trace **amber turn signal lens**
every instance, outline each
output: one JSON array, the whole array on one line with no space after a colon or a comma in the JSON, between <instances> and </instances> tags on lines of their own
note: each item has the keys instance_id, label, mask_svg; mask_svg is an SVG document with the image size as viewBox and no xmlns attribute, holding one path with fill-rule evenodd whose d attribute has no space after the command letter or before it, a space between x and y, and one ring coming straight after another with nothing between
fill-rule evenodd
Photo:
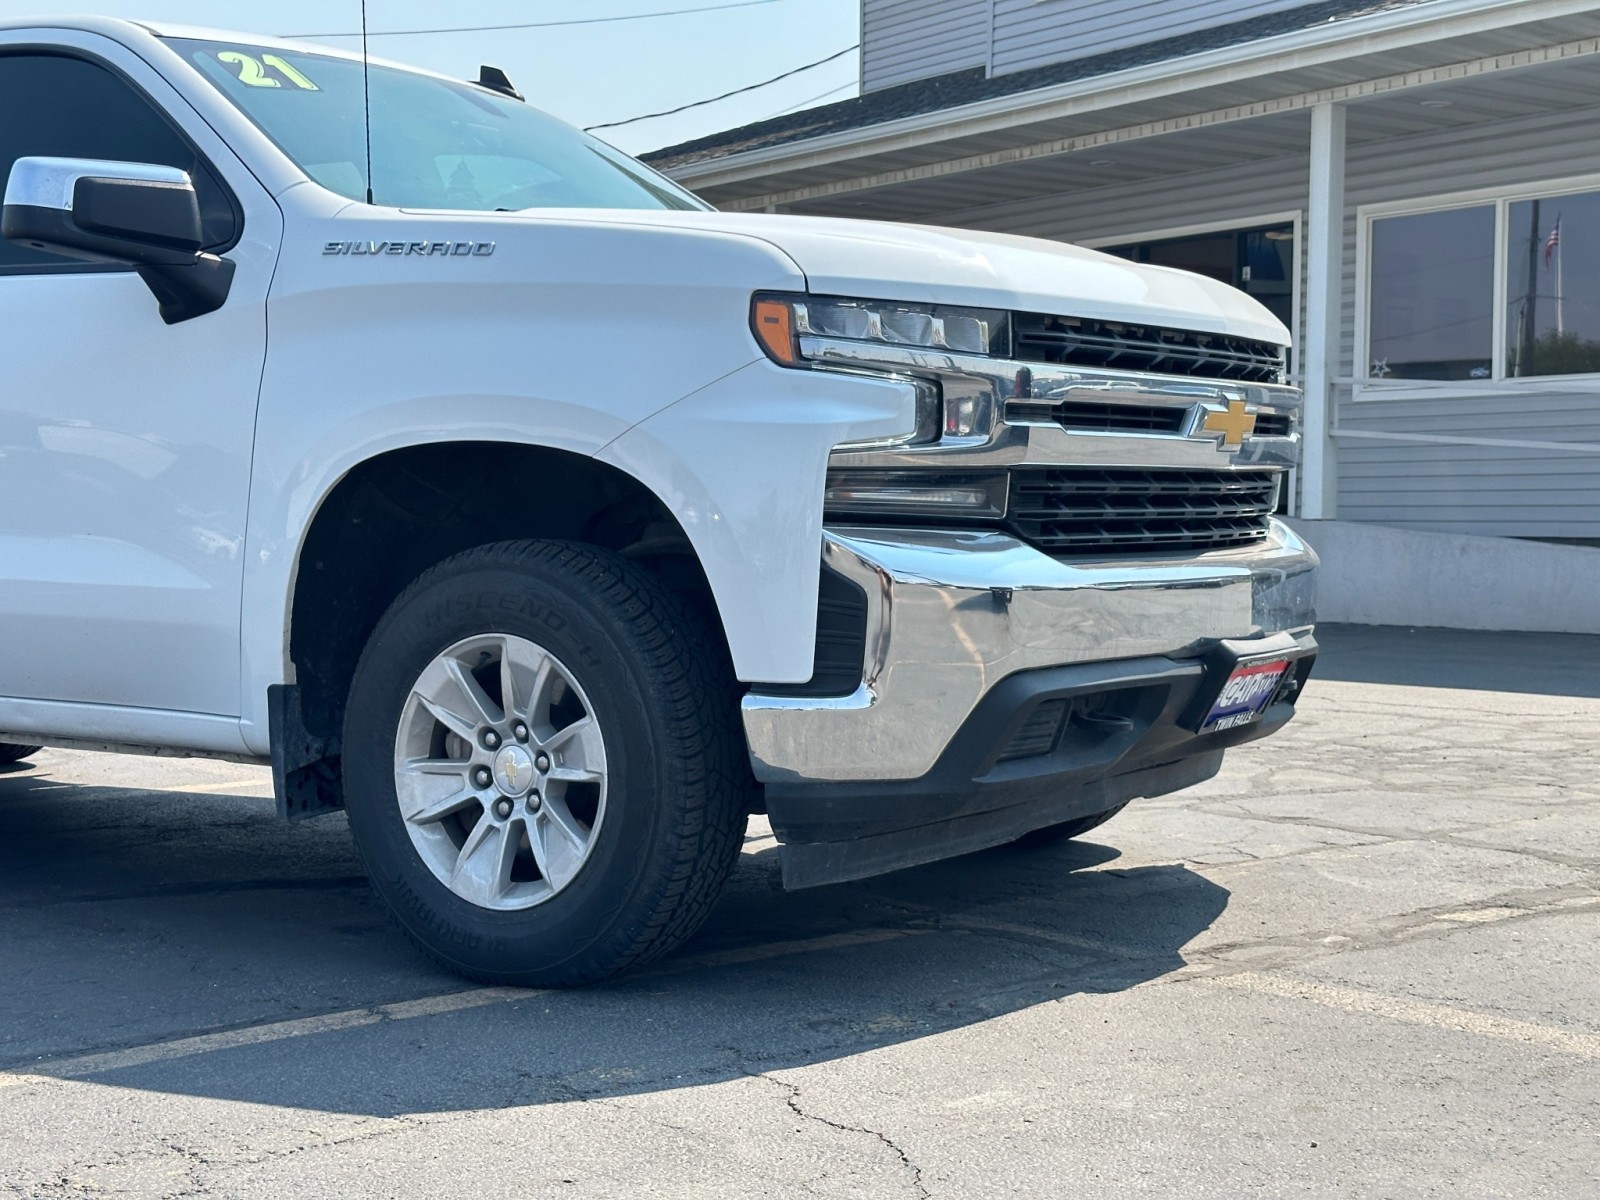
<instances>
[{"instance_id":1,"label":"amber turn signal lens","mask_svg":"<svg viewBox=\"0 0 1600 1200\"><path fill-rule=\"evenodd\" d=\"M753 325L755 333L769 355L780 364L787 366L797 365L799 361L795 338L793 310L787 302L771 299L756 299L753 310Z\"/></svg>"}]
</instances>

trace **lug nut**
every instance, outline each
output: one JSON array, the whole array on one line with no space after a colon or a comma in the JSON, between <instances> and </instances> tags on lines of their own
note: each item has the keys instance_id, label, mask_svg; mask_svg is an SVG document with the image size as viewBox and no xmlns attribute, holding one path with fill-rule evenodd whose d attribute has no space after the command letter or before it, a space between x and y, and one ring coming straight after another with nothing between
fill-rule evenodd
<instances>
[{"instance_id":1,"label":"lug nut","mask_svg":"<svg viewBox=\"0 0 1600 1200\"><path fill-rule=\"evenodd\" d=\"M491 729L485 729L480 736L480 742L485 749L494 750L498 748L501 743L501 738L495 730Z\"/></svg>"},{"instance_id":2,"label":"lug nut","mask_svg":"<svg viewBox=\"0 0 1600 1200\"><path fill-rule=\"evenodd\" d=\"M481 789L489 787L493 781L492 773L488 768L480 766L474 769L472 773L472 779L475 786Z\"/></svg>"},{"instance_id":3,"label":"lug nut","mask_svg":"<svg viewBox=\"0 0 1600 1200\"><path fill-rule=\"evenodd\" d=\"M502 798L493 805L495 814L498 818L503 820L509 818L513 811L513 803L508 799Z\"/></svg>"},{"instance_id":4,"label":"lug nut","mask_svg":"<svg viewBox=\"0 0 1600 1200\"><path fill-rule=\"evenodd\" d=\"M548 755L541 753L536 757L535 761L536 769L542 773L549 772L551 765L551 761Z\"/></svg>"},{"instance_id":5,"label":"lug nut","mask_svg":"<svg viewBox=\"0 0 1600 1200\"><path fill-rule=\"evenodd\" d=\"M513 734L517 741L526 742L529 738L529 730L527 725L521 722L517 722L513 727Z\"/></svg>"},{"instance_id":6,"label":"lug nut","mask_svg":"<svg viewBox=\"0 0 1600 1200\"><path fill-rule=\"evenodd\" d=\"M542 804L542 799L539 793L536 791L530 793L527 798L526 803L530 812L537 812L540 808Z\"/></svg>"}]
</instances>

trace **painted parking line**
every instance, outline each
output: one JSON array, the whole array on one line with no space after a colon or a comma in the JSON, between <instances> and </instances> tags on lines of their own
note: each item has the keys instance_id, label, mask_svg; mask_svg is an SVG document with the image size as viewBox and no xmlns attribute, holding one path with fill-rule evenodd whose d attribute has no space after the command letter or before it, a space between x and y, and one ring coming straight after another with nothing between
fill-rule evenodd
<instances>
[{"instance_id":1,"label":"painted parking line","mask_svg":"<svg viewBox=\"0 0 1600 1200\"><path fill-rule=\"evenodd\" d=\"M82 1078L118 1070L186 1058L209 1053L487 1007L555 994L554 990L492 987L252 1026L104 1052L42 1060L10 1072L0 1071L0 1090L32 1084ZM674 961L652 975L672 975L696 969L742 964L856 946L870 945L936 931L929 929L878 928L711 952Z\"/></svg>"},{"instance_id":2,"label":"painted parking line","mask_svg":"<svg viewBox=\"0 0 1600 1200\"><path fill-rule=\"evenodd\" d=\"M1600 1035L1558 1028L1390 995L1255 972L1202 977L1206 982L1243 991L1285 998L1299 999L1349 1013L1384 1017L1397 1021L1508 1041L1600 1060Z\"/></svg>"},{"instance_id":3,"label":"painted parking line","mask_svg":"<svg viewBox=\"0 0 1600 1200\"><path fill-rule=\"evenodd\" d=\"M213 1052L368 1026L489 1006L542 994L528 989L488 988L266 1024L111 1051L44 1061L31 1066L33 1077L76 1078Z\"/></svg>"}]
</instances>

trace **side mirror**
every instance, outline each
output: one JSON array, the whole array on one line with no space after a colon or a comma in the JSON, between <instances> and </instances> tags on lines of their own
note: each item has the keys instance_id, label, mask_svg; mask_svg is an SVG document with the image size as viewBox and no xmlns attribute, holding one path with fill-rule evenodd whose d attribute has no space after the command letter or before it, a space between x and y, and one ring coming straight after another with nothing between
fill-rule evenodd
<instances>
[{"instance_id":1,"label":"side mirror","mask_svg":"<svg viewBox=\"0 0 1600 1200\"><path fill-rule=\"evenodd\" d=\"M26 156L15 161L0 211L0 237L28 247L86 261L133 266L157 298L162 318L170 325L217 310L227 299L234 272L233 262L201 251L203 238L198 199L189 175L179 169L158 165Z\"/></svg>"}]
</instances>

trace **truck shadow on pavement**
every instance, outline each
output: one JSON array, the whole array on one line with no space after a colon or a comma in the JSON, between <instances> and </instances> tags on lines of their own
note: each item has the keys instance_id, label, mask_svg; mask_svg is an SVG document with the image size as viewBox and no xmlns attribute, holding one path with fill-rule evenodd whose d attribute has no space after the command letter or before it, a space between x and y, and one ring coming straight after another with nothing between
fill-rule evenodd
<instances>
[{"instance_id":1,"label":"truck shadow on pavement","mask_svg":"<svg viewBox=\"0 0 1600 1200\"><path fill-rule=\"evenodd\" d=\"M582 991L484 995L424 962L393 932L367 889L341 817L286 828L262 799L74 786L39 771L0 778L0 962L0 1071L168 1093L370 1116L524 1106L700 1086L859 1054L1017 1014L1074 993L1121 991L1184 966L1183 947L1225 909L1228 891L1179 865L1116 869L1117 851L1092 841L1041 850L997 849L863 883L784 894L771 839L753 835L727 896L701 934L675 956L618 981ZM232 1029L250 1033L180 1054L168 1042ZM148 1062L84 1059L131 1048ZM409 1002L455 994L438 1012ZM1115 840L1115 822L1093 836Z\"/></svg>"}]
</instances>

